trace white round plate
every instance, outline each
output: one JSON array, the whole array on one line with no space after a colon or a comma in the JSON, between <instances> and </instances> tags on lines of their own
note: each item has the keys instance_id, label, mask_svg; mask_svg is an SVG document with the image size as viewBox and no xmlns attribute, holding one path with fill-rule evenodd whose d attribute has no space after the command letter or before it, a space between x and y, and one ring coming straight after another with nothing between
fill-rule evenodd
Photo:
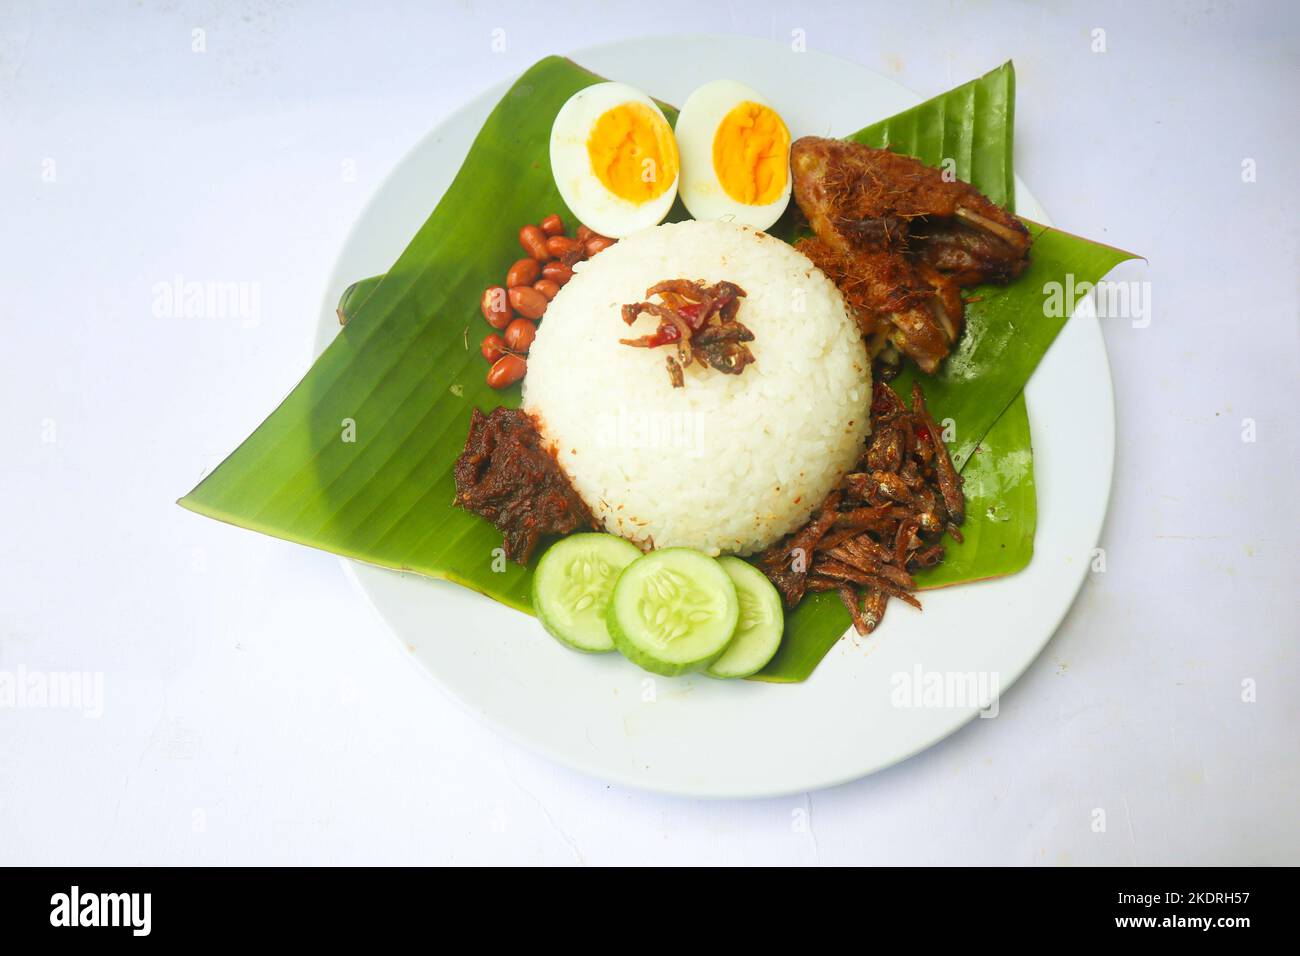
<instances>
[{"instance_id":1,"label":"white round plate","mask_svg":"<svg viewBox=\"0 0 1300 956\"><path fill-rule=\"evenodd\" d=\"M945 738L976 715L977 707L901 707L891 704L893 674L992 673L1003 693L1046 646L1081 585L1107 507L1113 458L1113 403L1107 359L1097 319L1079 314L1067 324L1027 387L1034 445L1039 514L1035 557L1027 569L1012 577L925 593L923 614L894 601L882 629L865 641L849 635L837 644L806 683L782 685L702 677L656 678L616 656L572 653L550 638L533 619L452 584L346 562L361 588L417 663L461 704L506 735L568 766L620 784L678 794L714 797L754 797L806 791L845 782L895 763ZM724 76L762 90L784 117L794 134L843 135L916 104L920 97L859 65L768 41L741 37L674 37L619 42L570 54L580 65L679 105L698 84ZM321 312L317 348L322 348L338 330L334 305L349 282L387 270L451 182L481 124L508 87L504 84L478 97L440 124L392 171L354 228L339 257ZM1031 219L1046 221L1043 209L1018 182L1017 208Z\"/></svg>"}]
</instances>

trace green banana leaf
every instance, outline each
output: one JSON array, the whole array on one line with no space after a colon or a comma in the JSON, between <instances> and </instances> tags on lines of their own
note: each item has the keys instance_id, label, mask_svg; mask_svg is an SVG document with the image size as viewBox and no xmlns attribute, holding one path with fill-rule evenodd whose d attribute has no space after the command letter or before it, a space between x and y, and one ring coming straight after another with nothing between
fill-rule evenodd
<instances>
[{"instance_id":1,"label":"green banana leaf","mask_svg":"<svg viewBox=\"0 0 1300 956\"><path fill-rule=\"evenodd\" d=\"M1029 424L1021 387L1065 320L1043 320L1024 330L1013 329L1012 320L1041 310L1039 295L1027 310L1024 297L1004 303L1001 288L980 289L969 309L969 331L956 355L937 377L926 377L924 384L930 406L941 417L953 417L956 433L951 450L959 468L963 466L969 510L962 544L949 543L945 563L917 575L920 586L927 589L1016 573L1032 559L1036 512ZM907 153L937 167L948 160L955 175L974 183L995 202L1014 208L1013 142L1014 72L1009 63L985 76L854 134L850 139ZM790 617L780 653L757 678L786 683L805 679L849 626L849 617L836 595L810 595ZM1036 239L1033 263L1021 289L1041 289L1041 282L1085 266L1100 278L1123 254L1030 223ZM383 277L374 277L350 286L340 303L341 312L352 311ZM789 216L771 231L789 240L797 238ZM911 373L905 373L894 384L905 399L910 394ZM1009 368L1014 374L988 374ZM972 459L977 442L981 452Z\"/></svg>"},{"instance_id":2,"label":"green banana leaf","mask_svg":"<svg viewBox=\"0 0 1300 956\"><path fill-rule=\"evenodd\" d=\"M452 507L451 468L460 451L472 409L519 402L518 387L499 393L488 388L475 343L482 329L476 307L481 289L497 281L503 265L518 256L513 229L496 229L497 224L535 221L551 211L567 213L550 176L547 145L551 120L570 94L600 78L561 58L551 56L525 73L488 118L455 181L392 269L370 288L354 289L345 312L351 318L298 386L244 443L180 503L191 510L232 523L376 564L456 581L521 610L528 610L529 570L510 564L495 572L492 557L501 537L486 521ZM847 616L818 615L815 600L792 615L786 634L792 657L808 661L818 643L827 648L846 630ZM951 389L930 404L938 417L954 417L971 446L979 440L960 407L962 389ZM1032 289L998 310L989 310L993 320L1040 309L1040 294ZM982 370L1012 380L998 411L1014 399L1033 366L1023 354L1027 367ZM1069 257L1098 247L1066 236L1061 251L1077 278L1098 278ZM965 566L971 576L987 576L978 546ZM769 675L779 679L801 679L792 667ZM1008 436L1028 453L1027 422L1023 438ZM989 529L1005 534L1016 519ZM806 677L816 660L800 665Z\"/></svg>"}]
</instances>

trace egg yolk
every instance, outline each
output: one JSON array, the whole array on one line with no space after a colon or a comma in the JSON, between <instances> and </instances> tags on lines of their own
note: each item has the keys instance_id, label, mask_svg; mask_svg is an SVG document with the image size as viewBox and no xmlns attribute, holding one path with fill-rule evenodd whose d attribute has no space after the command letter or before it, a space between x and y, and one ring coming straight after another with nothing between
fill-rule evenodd
<instances>
[{"instance_id":1,"label":"egg yolk","mask_svg":"<svg viewBox=\"0 0 1300 956\"><path fill-rule=\"evenodd\" d=\"M747 101L736 106L724 117L715 134L713 144L713 166L719 182L730 198L746 205L767 205L780 198L787 184L790 140L789 131L778 114L766 106Z\"/></svg>"},{"instance_id":2,"label":"egg yolk","mask_svg":"<svg viewBox=\"0 0 1300 956\"><path fill-rule=\"evenodd\" d=\"M664 119L644 103L628 102L615 107L602 114L591 129L587 144L592 169L599 180L611 193L638 206L660 196L676 181L678 167L677 146L671 130Z\"/></svg>"}]
</instances>

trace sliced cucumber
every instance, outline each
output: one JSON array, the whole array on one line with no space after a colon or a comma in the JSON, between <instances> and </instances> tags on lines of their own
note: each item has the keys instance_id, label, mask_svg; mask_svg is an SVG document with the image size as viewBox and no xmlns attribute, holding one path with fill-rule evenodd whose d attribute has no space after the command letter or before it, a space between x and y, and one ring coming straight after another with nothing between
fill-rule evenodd
<instances>
[{"instance_id":1,"label":"sliced cucumber","mask_svg":"<svg viewBox=\"0 0 1300 956\"><path fill-rule=\"evenodd\" d=\"M739 605L735 587L723 567L711 557L688 548L669 548L644 555L626 567L619 578L607 611L607 626L617 648L629 660L647 670L669 677L709 665L723 653L734 634L739 615Z\"/></svg>"},{"instance_id":2,"label":"sliced cucumber","mask_svg":"<svg viewBox=\"0 0 1300 956\"><path fill-rule=\"evenodd\" d=\"M615 648L605 623L605 613L616 582L624 568L642 556L641 551L628 541L610 534L584 533L563 538L551 547L540 560L533 578L532 599L534 610L545 629L559 641L576 650L593 653L608 652Z\"/></svg>"},{"instance_id":3,"label":"sliced cucumber","mask_svg":"<svg viewBox=\"0 0 1300 956\"><path fill-rule=\"evenodd\" d=\"M729 556L717 559L736 587L739 604L739 619L735 634L723 654L706 669L705 674L720 678L737 678L748 677L762 669L774 656L780 644L784 625L783 605L779 593L765 575L752 565L738 558Z\"/></svg>"}]
</instances>

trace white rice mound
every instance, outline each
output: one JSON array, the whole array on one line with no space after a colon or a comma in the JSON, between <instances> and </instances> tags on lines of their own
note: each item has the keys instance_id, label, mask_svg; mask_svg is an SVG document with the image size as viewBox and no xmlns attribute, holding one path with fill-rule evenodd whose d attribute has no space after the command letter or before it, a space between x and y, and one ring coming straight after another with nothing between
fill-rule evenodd
<instances>
[{"instance_id":1,"label":"white rice mound","mask_svg":"<svg viewBox=\"0 0 1300 956\"><path fill-rule=\"evenodd\" d=\"M748 554L761 549L803 524L860 455L869 426L870 365L860 334L837 287L789 244L750 228L719 221L659 225L626 238L575 269L576 274L549 305L529 354L522 402L556 450L559 463L605 529L645 547L689 546L710 553ZM755 334L749 346L757 361L735 376L693 364L685 369L685 387L673 389L665 362L675 347L636 348L618 342L653 332L658 321L645 314L630 328L621 320L621 305L642 301L651 284L675 278L733 282L747 292L736 317Z\"/></svg>"}]
</instances>

